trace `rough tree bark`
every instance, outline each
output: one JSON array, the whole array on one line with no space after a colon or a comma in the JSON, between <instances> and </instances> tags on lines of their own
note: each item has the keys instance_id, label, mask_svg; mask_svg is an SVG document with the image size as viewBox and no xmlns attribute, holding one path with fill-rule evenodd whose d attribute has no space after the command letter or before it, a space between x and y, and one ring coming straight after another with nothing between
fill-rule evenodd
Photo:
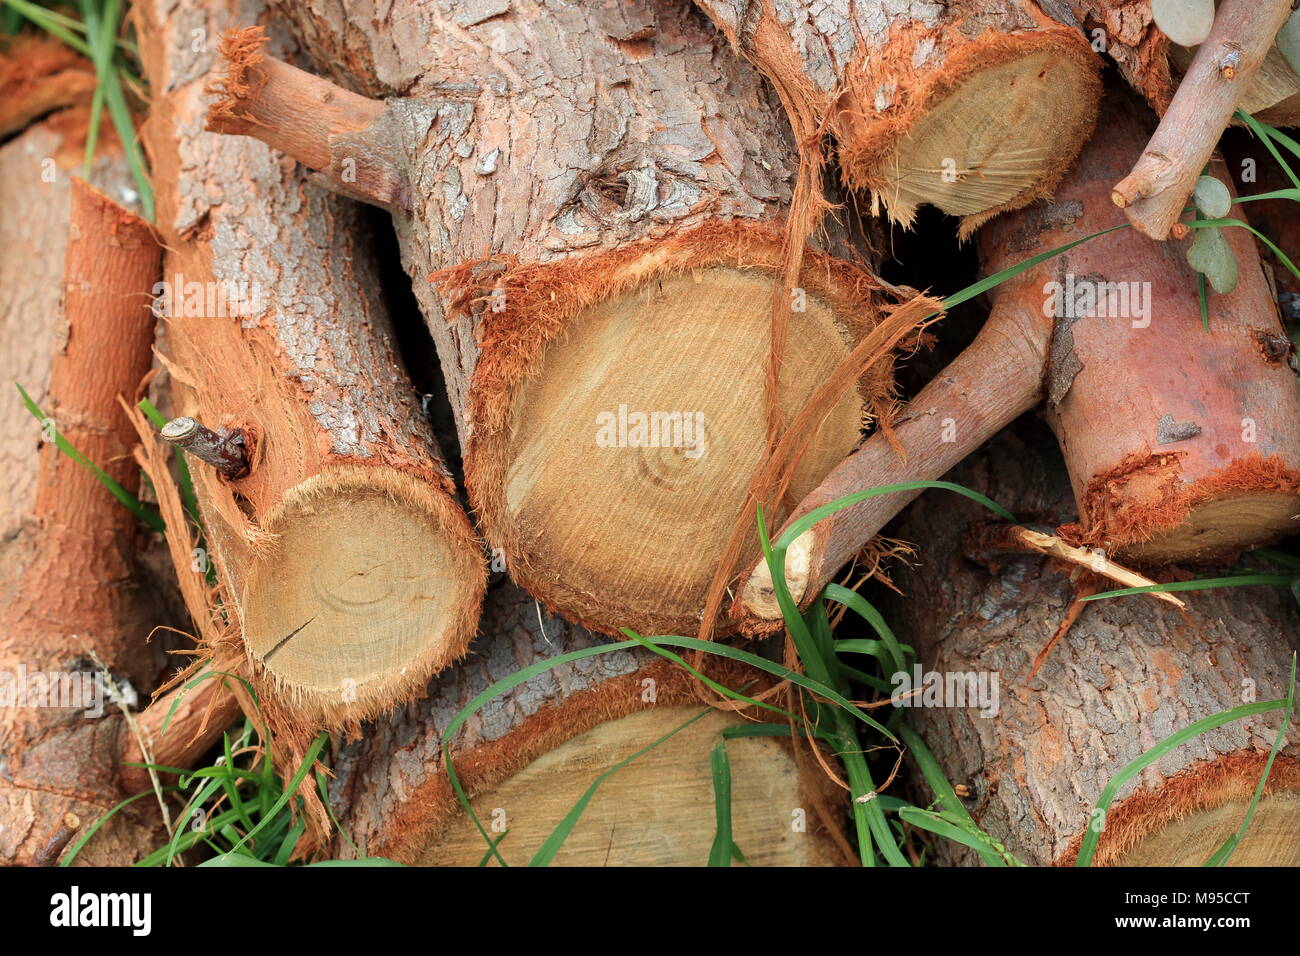
<instances>
[{"instance_id":1,"label":"rough tree bark","mask_svg":"<svg viewBox=\"0 0 1300 956\"><path fill-rule=\"evenodd\" d=\"M756 77L697 12L665 0L612 5L528 1L498 6L414 2L395 10L322 0L278 6L322 66L370 100L267 60L249 33L231 39L223 102L208 117L213 128L254 135L317 169L331 186L392 210L414 287L437 346L460 432L469 495L491 546L502 550L513 578L565 616L607 633L625 625L656 634L697 628L710 577L744 500L745 485L766 448L770 315L790 315L775 402L787 418L876 322L880 287L870 275L840 259L809 253L797 278L797 312L774 284L789 260L780 227L789 202L794 153L788 128ZM796 474L795 495L807 490L856 443L863 414L880 410L889 364L883 361L827 414Z\"/></svg>"},{"instance_id":2,"label":"rough tree bark","mask_svg":"<svg viewBox=\"0 0 1300 956\"><path fill-rule=\"evenodd\" d=\"M794 510L790 521L848 493L907 481L935 480L1008 423L1045 399L1076 489L1083 522L1065 530L1071 541L1143 563L1220 560L1295 530L1300 506L1300 395L1284 355L1271 357L1262 345L1284 335L1252 238L1242 228L1227 231L1241 276L1233 293L1209 296L1210 330L1202 332L1195 274L1186 263L1184 244L1155 246L1133 230L1121 229L1077 246L1006 281L994 289L991 315L976 341L896 416L894 428L903 456L881 435L870 438ZM1110 184L1146 140L1150 127L1145 109L1122 93L1105 99L1106 125L1089 144L1052 204L1001 218L982 229L979 242L986 274L994 274L1035 255L1121 224L1124 216L1108 202ZM901 491L873 497L824 520L794 541L787 555L787 581L796 600L808 600L919 491ZM775 620L779 615L766 565L756 566L732 614Z\"/></svg>"},{"instance_id":3,"label":"rough tree bark","mask_svg":"<svg viewBox=\"0 0 1300 956\"><path fill-rule=\"evenodd\" d=\"M1079 32L1046 16L1034 0L960 0L948 3L837 2L816 4L791 0L697 0L732 42L770 78L805 136L826 125L835 135L843 176L852 188L868 189L894 220L910 225L919 206L929 204L963 218L963 235L998 213L1049 195L1092 130L1096 115L1099 60Z\"/></svg>"},{"instance_id":4,"label":"rough tree bark","mask_svg":"<svg viewBox=\"0 0 1300 956\"><path fill-rule=\"evenodd\" d=\"M526 862L599 774L709 708L697 701L687 672L647 651L621 650L557 667L488 702L453 741L454 766L492 838L509 828L500 850L510 863ZM363 856L376 854L427 865L477 865L488 846L456 800L444 768L443 731L462 707L493 683L528 665L602 643L597 636L542 612L526 593L506 581L490 590L476 656L431 683L428 698L373 724L365 739L345 746L331 763L338 777L330 793L342 829ZM608 778L555 860L564 865L701 865L707 858L715 824L708 756L724 727L745 722L738 714L714 711ZM835 800L819 767L798 768L785 740L747 738L727 742L733 780L732 809L736 842L751 864L822 865L843 862L817 811ZM742 667L717 679L742 688L759 674ZM333 850L341 856L354 853L341 834ZM829 814L842 846L838 805Z\"/></svg>"},{"instance_id":5,"label":"rough tree bark","mask_svg":"<svg viewBox=\"0 0 1300 956\"><path fill-rule=\"evenodd\" d=\"M149 226L79 180L72 183L65 271L56 285L63 293L43 422L28 422L29 456L41 444L34 503L28 520L5 543L0 598L0 674L4 675L5 706L0 712L0 750L4 755L0 786L0 858L13 865L51 864L52 834L74 831L78 820L89 823L117 804L122 718L109 690L95 691L89 683L102 664L124 697L151 689L165 666L160 648L145 643L159 620L157 595L140 585L134 562L139 523L89 472L60 451L52 441L38 442L43 428L52 428L132 494L140 482L130 454L135 435L118 404L118 395L133 395L150 368L153 325L147 294L160 273L161 251ZM80 859L86 863L123 863L139 858L158 837L158 825L126 813L110 820ZM20 177L29 190L40 171L35 162ZM56 332L38 319L32 324L37 337Z\"/></svg>"},{"instance_id":6,"label":"rough tree bark","mask_svg":"<svg viewBox=\"0 0 1300 956\"><path fill-rule=\"evenodd\" d=\"M1041 556L1006 557L986 569L973 562L985 559L968 530L987 520L989 512L957 496L925 496L906 513L896 533L923 544L922 560L898 573L895 581L909 597L888 600L884 613L917 652L922 669L944 675L971 673L999 676L999 710L986 718L970 706L917 707L908 714L953 783L965 783L972 793L968 807L978 824L1031 865L1070 864L1103 788L1119 769L1162 739L1196 720L1251 701L1285 697L1292 636L1300 626L1294 600L1281 590L1233 588L1185 593L1187 613L1138 596L1089 604L1031 681L1030 663L1059 625L1076 594L1069 578ZM1280 710L1229 723L1176 749L1122 788L1105 818L1095 863L1133 865L1200 865L1239 827L1278 728ZM1057 524L1072 514L1069 484L1042 428L1011 429L954 471L953 478L1028 516ZM1232 864L1300 864L1296 819L1300 812L1300 761L1293 743L1285 747L1271 773L1270 787ZM978 862L954 843L936 848L944 863Z\"/></svg>"},{"instance_id":7,"label":"rough tree bark","mask_svg":"<svg viewBox=\"0 0 1300 956\"><path fill-rule=\"evenodd\" d=\"M398 356L358 207L317 190L294 164L254 140L215 136L202 130L210 98L204 94L221 32L256 14L256 6L157 3L136 4L144 67L154 94L146 136L158 198L158 222L168 250L163 307L167 336L166 362L176 385L177 411L211 427L240 428L249 447L251 474L233 481L202 464L192 469L223 592L239 618L243 643L233 649L240 665L246 655L255 686L303 727L350 727L419 691L431 675L464 654L474 631L486 575L483 556ZM193 44L195 29L210 42Z\"/></svg>"}]
</instances>

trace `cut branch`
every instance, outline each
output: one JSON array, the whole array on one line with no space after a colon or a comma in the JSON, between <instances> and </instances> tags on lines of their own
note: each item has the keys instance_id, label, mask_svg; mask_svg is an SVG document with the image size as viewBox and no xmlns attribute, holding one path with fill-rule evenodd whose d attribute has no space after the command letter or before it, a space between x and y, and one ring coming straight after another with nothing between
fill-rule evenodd
<instances>
[{"instance_id":1,"label":"cut branch","mask_svg":"<svg viewBox=\"0 0 1300 956\"><path fill-rule=\"evenodd\" d=\"M202 71L174 55L193 20L217 36L231 11L223 5L188 4L186 17L166 5L137 4L144 67L155 95L146 136L154 166L160 229L166 240L169 288L161 294L177 415L202 422L218 435L247 437L248 474L228 476L205 466L192 469L205 531L233 628L209 639L206 649L221 667L246 670L276 731L295 747L319 728L346 729L420 692L433 674L464 655L475 630L486 574L482 550L462 508L428 422L401 364L360 208L315 189L304 174L255 141L197 132L205 105ZM315 163L328 164L332 140L364 128L376 113L357 97L262 56L259 32L235 33L222 47L232 63L215 116L224 124L244 124ZM178 562L180 575L196 573Z\"/></svg>"},{"instance_id":2,"label":"cut branch","mask_svg":"<svg viewBox=\"0 0 1300 956\"><path fill-rule=\"evenodd\" d=\"M218 133L253 136L324 176L334 191L382 206L405 203L406 179L385 148L395 145L379 121L385 112L385 103L361 96L265 54L266 36L261 26L229 31L221 40L220 51L225 63L225 73L210 84L209 92L220 96L207 113L205 129Z\"/></svg>"},{"instance_id":3,"label":"cut branch","mask_svg":"<svg viewBox=\"0 0 1300 956\"><path fill-rule=\"evenodd\" d=\"M899 569L893 579L907 597L887 597L882 610L900 638L915 647L922 670L942 674L978 674L1000 679L988 706L918 706L908 714L949 779L970 791L966 806L983 829L1030 865L1070 865L1086 832L1101 830L1096 865L1201 866L1239 829L1282 718L1281 709L1229 723L1171 750L1124 788L1101 820L1092 813L1104 788L1126 763L1195 721L1241 705L1244 687L1261 700L1285 698L1292 639L1300 625L1296 604L1281 588L1223 588L1185 593L1186 612L1140 596L1100 601L1076 619L1032 680L1026 678L1042 645L1075 605L1075 584L1043 558L1027 556L977 564L962 546L971 523L985 520L985 510L957 496L924 496L903 518L897 533L924 544L920 561ZM988 449L954 471L953 480L1030 512L1059 520L1073 510L1071 491L1060 469L1051 465L1051 438L1028 421L1001 434ZM1296 817L1300 804L1300 751L1290 742L1274 765L1252 824L1232 859L1234 865L1295 865L1300 859ZM942 865L976 863L970 852L947 840L936 849Z\"/></svg>"},{"instance_id":4,"label":"cut branch","mask_svg":"<svg viewBox=\"0 0 1300 956\"><path fill-rule=\"evenodd\" d=\"M5 766L0 786L0 859L20 866L60 853L67 815L95 820L118 802L118 737L121 718L103 682L124 681L137 688L150 688L163 666L161 652L145 644L159 611L155 593L141 586L134 562L138 520L88 471L47 440L41 447L34 505L18 534L5 543L0 582L0 672L8 677L6 694L23 695L0 710L0 740L4 740ZM117 405L120 394L133 395L150 367L153 324L148 295L160 273L161 251L149 226L79 180L74 180L63 279L63 334L51 365L49 395L42 408L53 428L132 495L139 485L131 454L135 434ZM112 816L82 855L82 862L123 864L137 860L157 838L156 827L127 813ZM40 422L28 422L29 441L42 431Z\"/></svg>"},{"instance_id":5,"label":"cut branch","mask_svg":"<svg viewBox=\"0 0 1300 956\"><path fill-rule=\"evenodd\" d=\"M1160 123L1131 172L1113 187L1112 201L1123 209L1134 227L1151 239L1183 238L1187 226L1177 223L1200 175L1290 11L1292 0L1225 0L1219 6L1210 37L1199 48Z\"/></svg>"},{"instance_id":6,"label":"cut branch","mask_svg":"<svg viewBox=\"0 0 1300 956\"><path fill-rule=\"evenodd\" d=\"M1259 338L1283 333L1250 236L1238 228L1228 238L1241 269L1241 281L1231 294L1213 297L1210 332L1187 335L1201 325L1195 275L1183 260L1126 229L1100 236L998 285L989 319L976 341L910 403L895 429L902 457L882 434L871 437L794 510L790 521L844 495L890 484L936 479L1043 396L1078 495L1080 522L1061 529L1072 544L1100 548L1108 557L1146 563L1219 560L1297 529L1300 506L1300 399L1289 367L1260 353ZM1149 126L1129 97L1107 97L1108 123L1089 144L1051 206L1002 218L981 230L980 245L988 274L1010 268L1031 253L1059 247L1120 224L1121 214L1106 201L1113 171L1148 136ZM878 495L824 519L790 544L785 576L796 601L807 603L919 490ZM767 566L759 563L731 614L751 625L780 618Z\"/></svg>"}]
</instances>

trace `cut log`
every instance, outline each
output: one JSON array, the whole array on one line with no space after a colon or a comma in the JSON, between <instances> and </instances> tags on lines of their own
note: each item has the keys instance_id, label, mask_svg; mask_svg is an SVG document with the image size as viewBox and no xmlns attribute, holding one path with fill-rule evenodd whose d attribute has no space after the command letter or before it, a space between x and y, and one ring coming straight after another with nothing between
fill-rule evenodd
<instances>
[{"instance_id":1,"label":"cut log","mask_svg":"<svg viewBox=\"0 0 1300 956\"><path fill-rule=\"evenodd\" d=\"M242 713L237 699L219 678L204 681L188 691L178 689L157 698L135 719L135 726L124 728L120 745L122 753L121 787L128 793L137 793L152 787L152 776L147 768L128 764L147 764L188 769L221 738L222 734Z\"/></svg>"},{"instance_id":2,"label":"cut log","mask_svg":"<svg viewBox=\"0 0 1300 956\"><path fill-rule=\"evenodd\" d=\"M499 848L508 862L525 864L600 774L708 709L695 698L687 672L647 651L622 650L559 666L485 704L453 743L454 764L475 808L494 840L509 829ZM595 635L544 613L526 593L506 581L489 592L476 656L431 683L428 698L374 724L364 740L347 745L331 762L337 778L330 795L344 835L333 848L338 855L379 855L423 865L475 865L485 858L487 843L454 797L444 766L443 731L462 707L493 683L530 664L602 643ZM713 840L716 817L708 756L726 727L746 722L734 713L713 711L607 778L554 861L560 865L703 865ZM818 816L817 806L830 807L831 826L839 828L843 797L823 792L827 781L814 763L804 775L784 739L746 738L727 741L733 784L731 803L735 841L752 865L828 865L842 862L835 843ZM744 687L759 674L741 666L719 677L711 664L705 670L730 687Z\"/></svg>"},{"instance_id":3,"label":"cut log","mask_svg":"<svg viewBox=\"0 0 1300 956\"><path fill-rule=\"evenodd\" d=\"M133 395L150 368L154 325L147 295L160 274L161 251L149 226L79 180L72 182L60 333L52 361L49 394L42 409L47 423L28 422L29 454L41 447L35 497L30 518L4 546L0 587L0 663L5 701L0 713L5 768L0 784L0 858L10 864L52 863L47 842L70 814L92 822L116 804L121 716L111 694L130 695L151 688L164 667L161 650L145 643L159 621L156 595L140 586L133 563L139 521L91 473L39 436L51 427L132 494L140 483L130 452L136 436L117 403L119 394ZM127 814L113 817L79 859L86 863L127 863L138 859L158 838L158 824ZM35 337L55 331L35 325Z\"/></svg>"},{"instance_id":4,"label":"cut log","mask_svg":"<svg viewBox=\"0 0 1300 956\"><path fill-rule=\"evenodd\" d=\"M234 6L137 4L144 70L155 93L146 137L157 191L159 228L168 249L166 283L158 298L167 336L166 362L176 386L176 412L213 429L241 430L252 471L234 480L197 461L192 468L208 540L228 608L234 608L243 639L232 651L238 664L248 659L255 688L301 728L348 728L421 690L431 675L463 655L474 632L486 574L483 556L398 355L359 209L313 188L303 172L257 142L203 133L205 79L217 56L214 49L191 51L190 30L204 29L214 38L240 16Z\"/></svg>"},{"instance_id":5,"label":"cut log","mask_svg":"<svg viewBox=\"0 0 1300 956\"><path fill-rule=\"evenodd\" d=\"M1200 46L1153 136L1127 176L1117 182L1111 197L1137 229L1151 239L1182 238L1188 228L1178 221L1201 174L1290 11L1290 0L1224 0L1216 15L1210 37Z\"/></svg>"},{"instance_id":6,"label":"cut log","mask_svg":"<svg viewBox=\"0 0 1300 956\"><path fill-rule=\"evenodd\" d=\"M619 4L515 4L498 12L468 3L403 11L419 44L393 48L386 20L337 3L280 5L319 62L368 94L404 94L380 104L267 60L248 32L229 38L223 101L208 116L213 128L252 134L316 168L332 186L392 210L406 265L437 347L460 433L470 499L491 546L502 550L510 575L549 606L595 630L676 633L698 629L708 585L745 499L746 483L767 449L771 317L789 315L775 403L785 417L802 406L819 381L876 326L882 290L869 273L839 258L808 252L791 294L776 282L793 260L782 233L795 159L788 128L756 76L697 12L667 0ZM886 357L827 413L795 475L795 496L809 490L858 440L861 420L885 406L890 362ZM745 556L759 553L755 535Z\"/></svg>"},{"instance_id":7,"label":"cut log","mask_svg":"<svg viewBox=\"0 0 1300 956\"><path fill-rule=\"evenodd\" d=\"M1076 494L1081 524L1063 531L1074 541L1141 564L1229 560L1249 548L1300 530L1300 400L1295 374L1283 357L1269 354L1264 344L1285 335L1251 235L1235 227L1224 232L1238 265L1239 281L1232 293L1208 295L1208 332L1202 328L1195 276L1186 262L1186 242L1161 253L1133 230L1124 230L1077 247L1051 263L1056 274L1050 291L1057 314L1046 410L1062 448ZM1036 249L1052 249L1113 223L1090 221L1089 213L1105 196L1095 181L1070 196L1085 213L1071 222L1046 220L1032 236ZM1144 118L1121 108L1117 97L1108 118L1107 151L1095 160L1121 170L1148 129ZM995 223L984 240L990 270L1003 269L1022 254L1006 254L1014 235ZM1216 162L1212 173L1229 185L1224 167ZM1244 219L1249 206L1237 206L1232 215Z\"/></svg>"},{"instance_id":8,"label":"cut log","mask_svg":"<svg viewBox=\"0 0 1300 956\"><path fill-rule=\"evenodd\" d=\"M52 358L64 337L61 301L69 216L69 187L73 168L80 170L84 155L88 110L70 109L57 112L25 130L0 147L0 206L6 213L0 220L0 380L9 391L15 382L22 385L38 406L45 406ZM38 469L30 415L14 393L0 400L0 467L6 479L0 483L0 542L10 540L31 517ZM115 198L124 201L132 181L115 137L108 128L100 139L90 181Z\"/></svg>"},{"instance_id":9,"label":"cut log","mask_svg":"<svg viewBox=\"0 0 1300 956\"><path fill-rule=\"evenodd\" d=\"M1228 588L1184 593L1186 612L1137 596L1090 603L1032 680L1027 678L1033 659L1064 617L1076 594L1070 579L1037 554L1010 558L986 570L969 561L967 530L988 518L987 510L956 496L925 496L906 513L896 533L923 544L921 560L894 577L908 597L888 600L882 609L902 639L916 647L922 669L946 679L959 674L998 676L996 715L959 705L915 707L907 715L954 784L965 784L972 794L967 806L978 824L1031 866L1072 863L1102 790L1120 769L1161 740L1199 719L1251 701L1285 698L1293 636L1300 627L1295 601L1286 592L1267 588ZM1201 865L1239 828L1279 727L1281 710L1226 724L1179 747L1125 785L1104 817L1095 862L1101 865ZM1007 432L954 472L953 478L1023 513L1059 523L1072 513L1068 480L1050 453L1050 438L1036 426ZM1299 865L1300 852L1300 754L1291 742L1278 758L1253 822L1231 861L1232 865ZM978 863L969 852L945 841L935 849L940 863Z\"/></svg>"},{"instance_id":10,"label":"cut log","mask_svg":"<svg viewBox=\"0 0 1300 956\"><path fill-rule=\"evenodd\" d=\"M1197 48L1184 47L1170 41L1153 22L1149 0L1069 0L1069 5L1087 36L1115 62L1124 78L1161 114L1167 109L1179 84L1191 65ZM1300 79L1274 45L1269 47L1253 80L1245 87L1238 106L1262 120L1276 126L1293 126L1300 122Z\"/></svg>"},{"instance_id":11,"label":"cut log","mask_svg":"<svg viewBox=\"0 0 1300 956\"><path fill-rule=\"evenodd\" d=\"M813 130L825 126L835 134L842 172L850 187L869 190L893 220L910 225L919 206L927 204L963 218L964 235L996 213L1048 197L1093 129L1100 90L1097 57L1077 30L1049 18L1033 0L970 0L941 4L764 2L759 4L730 0L698 0L729 39L771 79L788 110Z\"/></svg>"},{"instance_id":12,"label":"cut log","mask_svg":"<svg viewBox=\"0 0 1300 956\"><path fill-rule=\"evenodd\" d=\"M903 482L937 479L1001 428L1045 398L1078 494L1083 523L1067 530L1073 542L1103 549L1110 556L1152 563L1221 559L1300 528L1300 398L1289 366L1264 354L1259 343L1284 334L1251 237L1242 229L1227 230L1228 240L1239 264L1240 280L1233 293L1209 297L1210 329L1202 332L1196 281L1181 247L1156 247L1129 228L1095 238L1007 280L994 290L991 316L976 340L895 418L894 432L905 454L901 457L882 435L871 437L796 508L790 520L852 492ZM979 240L987 274L994 274L1032 256L1122 224L1123 216L1106 201L1114 173L1125 168L1150 131L1144 109L1122 94L1106 97L1107 124L1091 141L1051 205L1004 217L982 229ZM794 541L787 555L786 577L794 598L807 603L919 490L878 495L824 520ZM781 617L766 564L756 565L733 613L753 625Z\"/></svg>"}]
</instances>

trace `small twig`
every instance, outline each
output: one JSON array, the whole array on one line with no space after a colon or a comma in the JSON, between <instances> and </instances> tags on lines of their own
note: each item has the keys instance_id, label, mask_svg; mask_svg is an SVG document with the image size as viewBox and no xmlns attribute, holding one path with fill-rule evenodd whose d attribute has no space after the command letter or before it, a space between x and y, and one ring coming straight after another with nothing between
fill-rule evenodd
<instances>
[{"instance_id":1,"label":"small twig","mask_svg":"<svg viewBox=\"0 0 1300 956\"><path fill-rule=\"evenodd\" d=\"M1044 554L1077 565L1127 587L1140 587L1154 585L1158 583L1097 553L1069 545L1058 537L1018 525L1008 528L1009 536L1029 550ZM1185 603L1168 592L1149 592L1152 596L1185 610Z\"/></svg>"},{"instance_id":2,"label":"small twig","mask_svg":"<svg viewBox=\"0 0 1300 956\"><path fill-rule=\"evenodd\" d=\"M244 433L238 429L209 429L193 418L183 417L170 420L161 430L161 437L196 458L214 467L224 476L231 479L238 479L246 476L250 470Z\"/></svg>"},{"instance_id":3,"label":"small twig","mask_svg":"<svg viewBox=\"0 0 1300 956\"><path fill-rule=\"evenodd\" d=\"M254 137L319 173L319 182L338 193L388 208L407 208L410 199L402 155L386 103L354 93L266 54L265 30L257 26L226 32L220 47L225 72L208 84L207 91L218 98L210 107L205 128L210 132Z\"/></svg>"},{"instance_id":4,"label":"small twig","mask_svg":"<svg viewBox=\"0 0 1300 956\"><path fill-rule=\"evenodd\" d=\"M1085 576L1083 581L1078 584L1074 598L1062 622L1049 640L1034 658L1025 682L1032 680L1055 646L1071 629L1088 605L1082 598L1097 593L1099 589Z\"/></svg>"},{"instance_id":5,"label":"small twig","mask_svg":"<svg viewBox=\"0 0 1300 956\"><path fill-rule=\"evenodd\" d=\"M1128 176L1115 185L1111 200L1124 210L1133 226L1151 239L1183 238L1188 227L1178 222L1196 181L1274 41L1276 35L1291 11L1291 0L1225 0L1219 6L1210 36L1199 48L1158 127Z\"/></svg>"},{"instance_id":6,"label":"small twig","mask_svg":"<svg viewBox=\"0 0 1300 956\"><path fill-rule=\"evenodd\" d=\"M44 845L34 856L33 865L40 867L50 867L54 866L81 826L81 819L74 813L70 811L63 814L58 826L54 829Z\"/></svg>"}]
</instances>

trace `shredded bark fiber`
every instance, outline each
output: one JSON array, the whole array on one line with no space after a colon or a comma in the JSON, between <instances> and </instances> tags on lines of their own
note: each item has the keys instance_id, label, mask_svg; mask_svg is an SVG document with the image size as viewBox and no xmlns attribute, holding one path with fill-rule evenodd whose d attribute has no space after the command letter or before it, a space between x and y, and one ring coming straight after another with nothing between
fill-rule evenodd
<instances>
[{"instance_id":1,"label":"shredded bark fiber","mask_svg":"<svg viewBox=\"0 0 1300 956\"><path fill-rule=\"evenodd\" d=\"M1164 778L1158 788L1144 788L1116 804L1106 813L1105 826L1094 856L1094 865L1111 865L1145 838L1170 823L1193 814L1211 811L1231 801L1250 801L1269 754L1255 751L1236 751L1213 759L1199 762L1170 777ZM1300 789L1300 759L1279 755L1273 765L1264 795ZM1052 865L1071 866L1076 860L1083 837L1082 832L1072 839L1069 849Z\"/></svg>"},{"instance_id":2,"label":"shredded bark fiber","mask_svg":"<svg viewBox=\"0 0 1300 956\"><path fill-rule=\"evenodd\" d=\"M1282 495L1300 495L1300 475L1287 469L1281 459L1275 456L1253 455L1235 460L1227 467L1189 485L1180 480L1180 452L1166 452L1147 456L1131 455L1111 470L1095 477L1089 485L1082 502L1083 522L1063 525L1059 530L1061 536L1078 546L1114 549L1149 540L1178 526L1200 505L1236 494L1272 492ZM1114 501L1125 502L1134 498L1119 493L1125 484L1136 479L1149 481L1154 485L1157 504L1146 506L1136 503L1116 508ZM1239 548L1233 553L1206 554L1205 560L1235 558L1243 549Z\"/></svg>"}]
</instances>

